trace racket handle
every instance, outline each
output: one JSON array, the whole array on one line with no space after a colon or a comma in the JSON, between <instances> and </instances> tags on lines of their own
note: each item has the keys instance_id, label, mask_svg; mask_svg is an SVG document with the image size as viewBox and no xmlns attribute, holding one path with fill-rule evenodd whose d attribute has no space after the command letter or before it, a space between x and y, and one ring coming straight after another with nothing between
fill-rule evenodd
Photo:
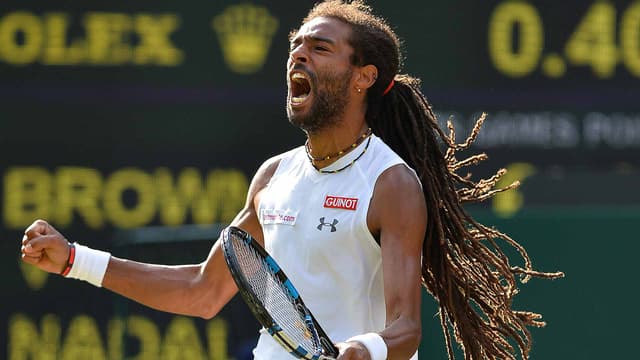
<instances>
[{"instance_id":1,"label":"racket handle","mask_svg":"<svg viewBox=\"0 0 640 360\"><path fill-rule=\"evenodd\" d=\"M334 359L338 357L339 353L339 349L332 344L331 343L331 347L327 349L327 355L330 359Z\"/></svg>"},{"instance_id":2,"label":"racket handle","mask_svg":"<svg viewBox=\"0 0 640 360\"><path fill-rule=\"evenodd\" d=\"M334 359L338 357L339 353L338 349L331 341L321 327L317 329L321 345L324 351L324 356L328 359Z\"/></svg>"}]
</instances>

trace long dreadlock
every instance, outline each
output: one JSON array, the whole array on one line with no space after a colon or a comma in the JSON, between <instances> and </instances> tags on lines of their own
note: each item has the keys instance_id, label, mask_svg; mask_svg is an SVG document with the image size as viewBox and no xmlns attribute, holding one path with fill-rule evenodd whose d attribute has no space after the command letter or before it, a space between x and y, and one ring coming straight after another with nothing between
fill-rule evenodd
<instances>
[{"instance_id":1,"label":"long dreadlock","mask_svg":"<svg viewBox=\"0 0 640 360\"><path fill-rule=\"evenodd\" d=\"M454 126L449 122L447 135L440 127L429 103L420 90L420 80L406 75L398 75L402 64L399 39L383 19L372 14L371 8L359 0L349 2L330 0L318 4L313 8L303 22L322 16L335 18L349 24L352 30L350 44L355 51L351 62L359 67L370 63L378 68L378 81L368 90L366 120L372 130L416 171L421 181L429 215L423 247L422 283L439 303L439 313L449 358L454 359L452 334L462 349L465 359L515 359L514 341L524 359L528 359L532 338L527 326L544 327L540 314L512 309L512 300L517 291L516 276L524 284L532 276L546 278L562 277L562 273L547 273L534 271L526 250L509 236L475 221L463 208L462 203L485 200L495 194L518 186L517 182L499 190L494 186L506 171L502 168L493 176L477 181L456 172L464 167L486 159L484 153L461 160L456 159L456 152L468 148L476 138L485 118L484 113L478 120L466 141L461 144L456 144ZM524 260L524 267L511 266L508 258L499 246L498 241L505 242L516 249Z\"/></svg>"}]
</instances>

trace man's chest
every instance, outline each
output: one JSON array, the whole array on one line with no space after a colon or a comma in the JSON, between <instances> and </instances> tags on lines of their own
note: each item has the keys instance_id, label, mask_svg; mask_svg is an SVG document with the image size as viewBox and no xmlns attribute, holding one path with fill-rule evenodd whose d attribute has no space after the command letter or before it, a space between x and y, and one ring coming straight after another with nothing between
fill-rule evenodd
<instances>
[{"instance_id":1,"label":"man's chest","mask_svg":"<svg viewBox=\"0 0 640 360\"><path fill-rule=\"evenodd\" d=\"M306 252L323 250L344 246L348 246L345 242L357 232L366 227L366 217L369 200L371 195L369 189L361 184L350 182L329 181L315 182L283 177L271 183L262 197L258 213L265 237L265 246L279 252L288 254L294 249Z\"/></svg>"}]
</instances>

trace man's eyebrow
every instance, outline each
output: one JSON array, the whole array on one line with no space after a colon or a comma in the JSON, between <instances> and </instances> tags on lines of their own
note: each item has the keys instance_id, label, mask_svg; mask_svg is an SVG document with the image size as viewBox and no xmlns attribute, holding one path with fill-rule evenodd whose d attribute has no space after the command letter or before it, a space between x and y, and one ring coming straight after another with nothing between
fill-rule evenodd
<instances>
[{"instance_id":1,"label":"man's eyebrow","mask_svg":"<svg viewBox=\"0 0 640 360\"><path fill-rule=\"evenodd\" d=\"M320 36L314 35L298 35L292 34L292 36L290 36L290 43L295 44L300 43L302 37L303 38L307 38L315 42L323 42L327 43L331 45L335 45L336 42L332 39Z\"/></svg>"},{"instance_id":2,"label":"man's eyebrow","mask_svg":"<svg viewBox=\"0 0 640 360\"><path fill-rule=\"evenodd\" d=\"M319 36L310 35L309 38L314 41L317 42L324 42L333 45L335 44L335 41L329 38L327 38Z\"/></svg>"}]
</instances>

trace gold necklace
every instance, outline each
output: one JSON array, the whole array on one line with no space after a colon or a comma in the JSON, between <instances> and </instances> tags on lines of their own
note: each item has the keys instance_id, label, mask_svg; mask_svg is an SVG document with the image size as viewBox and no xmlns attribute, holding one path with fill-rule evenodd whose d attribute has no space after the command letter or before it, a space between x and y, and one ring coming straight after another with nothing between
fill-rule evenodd
<instances>
[{"instance_id":1,"label":"gold necklace","mask_svg":"<svg viewBox=\"0 0 640 360\"><path fill-rule=\"evenodd\" d=\"M311 156L309 151L307 151L307 155L312 165L318 172L326 174L332 174L340 172L350 167L366 153L370 144L372 132L370 127L367 132L362 137L357 140L355 147L361 144L364 139L367 138L367 142L362 152L348 164L338 169L334 170L326 170L320 169L315 165L313 161L313 157Z\"/></svg>"},{"instance_id":2,"label":"gold necklace","mask_svg":"<svg viewBox=\"0 0 640 360\"><path fill-rule=\"evenodd\" d=\"M339 157L343 155L348 151L355 148L359 145L368 137L372 134L372 129L368 127L368 130L359 137L354 143L342 150L336 153L321 157L316 157L318 158L312 156L310 148L308 138L305 144L305 150L309 159L313 162L316 161L325 161Z\"/></svg>"},{"instance_id":3,"label":"gold necklace","mask_svg":"<svg viewBox=\"0 0 640 360\"><path fill-rule=\"evenodd\" d=\"M332 174L340 172L350 167L351 166L359 159L364 155L367 150L371 140L371 137L369 136L366 144L365 147L361 153L353 160L348 164L341 168L334 170L327 170L319 169L312 163L312 164L317 171L321 173L328 174Z\"/></svg>"}]
</instances>

